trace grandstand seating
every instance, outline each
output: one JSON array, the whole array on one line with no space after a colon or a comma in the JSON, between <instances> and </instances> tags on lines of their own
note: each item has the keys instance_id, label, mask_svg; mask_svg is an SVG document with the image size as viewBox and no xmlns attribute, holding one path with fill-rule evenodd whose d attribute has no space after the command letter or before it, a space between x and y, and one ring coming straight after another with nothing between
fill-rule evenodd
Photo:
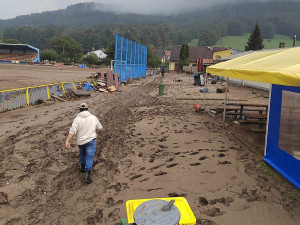
<instances>
[{"instance_id":1,"label":"grandstand seating","mask_svg":"<svg viewBox=\"0 0 300 225\"><path fill-rule=\"evenodd\" d=\"M37 56L37 54L14 54L4 53L0 53L0 61L13 61L28 62L32 62Z\"/></svg>"}]
</instances>

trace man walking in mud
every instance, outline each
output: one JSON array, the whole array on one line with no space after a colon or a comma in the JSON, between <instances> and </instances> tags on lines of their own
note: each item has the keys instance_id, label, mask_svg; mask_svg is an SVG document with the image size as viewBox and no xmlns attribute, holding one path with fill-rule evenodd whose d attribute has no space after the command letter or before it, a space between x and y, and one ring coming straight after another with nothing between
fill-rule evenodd
<instances>
[{"instance_id":1,"label":"man walking in mud","mask_svg":"<svg viewBox=\"0 0 300 225\"><path fill-rule=\"evenodd\" d=\"M97 132L100 137L101 132L103 128L97 117L91 114L88 110L88 105L85 103L80 103L80 112L74 120L69 132L68 136L66 140L66 148L70 149L70 145L69 141L75 134L77 138L77 142L80 152L80 163L81 167L80 172L85 173L85 177L84 182L87 183L91 183L92 181L90 175L93 163L93 158L95 154L96 146L96 142Z\"/></svg>"}]
</instances>

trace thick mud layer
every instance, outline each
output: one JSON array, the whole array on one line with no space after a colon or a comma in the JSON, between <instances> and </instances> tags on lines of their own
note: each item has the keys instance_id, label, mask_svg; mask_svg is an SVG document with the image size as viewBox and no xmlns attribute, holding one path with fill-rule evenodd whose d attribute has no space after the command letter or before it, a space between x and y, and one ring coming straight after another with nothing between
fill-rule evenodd
<instances>
[{"instance_id":1,"label":"thick mud layer","mask_svg":"<svg viewBox=\"0 0 300 225\"><path fill-rule=\"evenodd\" d=\"M77 113L78 101L73 102L50 104L20 109L2 114L0 120L2 128L0 135L1 146L0 165L0 224L58 224L62 225L77 224L105 224L110 225L119 224L120 219L126 217L125 204L127 200L145 198L182 196L187 199L197 219L197 224L300 224L298 191L263 164L261 155L251 151L231 134L235 128L222 123L220 118L204 113L200 114L193 111L193 103L177 99L185 97L183 91L194 90L191 77L183 77L180 85L174 82L176 75L167 74L164 81L167 85L166 91L174 95L158 96L158 86L162 81L157 77L149 77L145 79L137 80L122 88L120 92L112 94L96 93L91 98L86 100L91 107L90 111L99 118L104 128L103 134L97 140L97 147L92 174L93 183L88 185L83 182L83 175L79 172L78 149L74 139L70 150L64 147L65 139L72 122ZM260 144L257 149L264 149Z\"/></svg>"}]
</instances>

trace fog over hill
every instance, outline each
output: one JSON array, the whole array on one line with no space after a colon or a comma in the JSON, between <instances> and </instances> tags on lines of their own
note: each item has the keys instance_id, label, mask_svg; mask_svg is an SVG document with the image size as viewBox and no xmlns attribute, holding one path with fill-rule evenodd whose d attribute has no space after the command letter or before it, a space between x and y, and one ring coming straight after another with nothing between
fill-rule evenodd
<instances>
[{"instance_id":1,"label":"fog over hill","mask_svg":"<svg viewBox=\"0 0 300 225\"><path fill-rule=\"evenodd\" d=\"M300 36L300 1L288 1L268 0L264 1L248 0L150 0L126 0L102 0L102 1L73 4L64 9L49 11L16 17L12 19L0 20L0 31L4 39L16 39L22 42L31 44L42 49L47 49L51 44L51 39L56 36L67 34L82 44L85 52L93 48L105 48L109 42L113 40L113 36L117 33L145 44L150 44L157 48L166 48L199 38L199 45L214 45L222 36L238 36L251 31L256 23L261 26L263 37L270 40L276 34L285 35L291 37L295 35ZM57 2L56 8L64 3L77 1L50 1ZM40 1L40 5L49 4L44 1ZM7 0L7 2L18 2L18 0Z\"/></svg>"},{"instance_id":2,"label":"fog over hill","mask_svg":"<svg viewBox=\"0 0 300 225\"><path fill-rule=\"evenodd\" d=\"M96 10L123 13L130 13L146 15L170 15L183 13L219 5L225 5L230 3L247 2L265 2L294 1L292 0L137 0L90 0L84 2L95 2L93 10ZM27 1L19 0L0 0L1 7L0 8L0 19L10 19L17 16L43 12L57 10L66 8L68 5L77 4L84 1L80 0L25 0Z\"/></svg>"}]
</instances>

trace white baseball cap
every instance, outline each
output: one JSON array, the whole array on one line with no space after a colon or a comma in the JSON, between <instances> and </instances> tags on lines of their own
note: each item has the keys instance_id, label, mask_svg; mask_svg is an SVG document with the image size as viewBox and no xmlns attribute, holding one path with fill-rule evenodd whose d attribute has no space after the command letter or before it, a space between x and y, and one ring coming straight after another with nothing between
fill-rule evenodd
<instances>
[{"instance_id":1,"label":"white baseball cap","mask_svg":"<svg viewBox=\"0 0 300 225\"><path fill-rule=\"evenodd\" d=\"M80 109L88 109L88 104L86 103L81 103L80 105Z\"/></svg>"}]
</instances>

